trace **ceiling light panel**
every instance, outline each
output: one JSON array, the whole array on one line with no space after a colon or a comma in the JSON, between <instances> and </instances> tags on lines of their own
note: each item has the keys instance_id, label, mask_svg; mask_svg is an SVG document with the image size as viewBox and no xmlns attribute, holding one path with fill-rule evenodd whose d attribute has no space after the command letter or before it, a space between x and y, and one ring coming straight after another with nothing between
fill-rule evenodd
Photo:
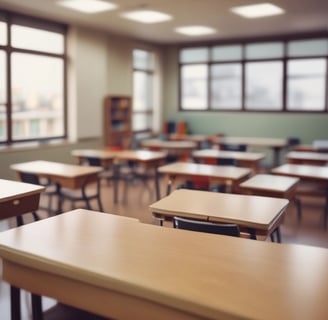
<instances>
[{"instance_id":1,"label":"ceiling light panel","mask_svg":"<svg viewBox=\"0 0 328 320\"><path fill-rule=\"evenodd\" d=\"M185 27L180 27L175 29L175 32L190 36L199 36L213 34L217 32L215 29L209 27L203 26L187 26Z\"/></svg>"},{"instance_id":2,"label":"ceiling light panel","mask_svg":"<svg viewBox=\"0 0 328 320\"><path fill-rule=\"evenodd\" d=\"M157 23L167 21L172 19L172 16L169 15L161 12L149 10L139 10L135 11L128 12L121 14L122 17L135 21L148 24Z\"/></svg>"},{"instance_id":3,"label":"ceiling light panel","mask_svg":"<svg viewBox=\"0 0 328 320\"><path fill-rule=\"evenodd\" d=\"M244 6L234 7L230 9L232 12L246 18L257 18L269 16L282 14L286 12L281 8L270 3L262 3L260 4L250 5Z\"/></svg>"},{"instance_id":4,"label":"ceiling light panel","mask_svg":"<svg viewBox=\"0 0 328 320\"><path fill-rule=\"evenodd\" d=\"M118 6L115 4L110 2L99 0L62 0L56 2L58 5L63 6L67 8L85 13L91 14L116 9Z\"/></svg>"}]
</instances>

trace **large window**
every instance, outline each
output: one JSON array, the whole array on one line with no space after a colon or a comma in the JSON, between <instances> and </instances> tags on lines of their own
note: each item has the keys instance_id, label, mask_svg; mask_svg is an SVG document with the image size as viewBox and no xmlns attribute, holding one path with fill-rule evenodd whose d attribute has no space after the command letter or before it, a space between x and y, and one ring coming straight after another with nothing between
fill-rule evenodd
<instances>
[{"instance_id":1,"label":"large window","mask_svg":"<svg viewBox=\"0 0 328 320\"><path fill-rule=\"evenodd\" d=\"M154 92L153 84L154 66L154 54L150 52L142 50L136 49L133 52L133 104L132 127L134 132L151 131L152 129L153 116Z\"/></svg>"},{"instance_id":2,"label":"large window","mask_svg":"<svg viewBox=\"0 0 328 320\"><path fill-rule=\"evenodd\" d=\"M180 109L189 111L196 110L256 111L327 112L327 84L328 34L327 37L304 39L293 39L256 42L249 42L198 47L181 48L179 55L180 71Z\"/></svg>"},{"instance_id":3,"label":"large window","mask_svg":"<svg viewBox=\"0 0 328 320\"><path fill-rule=\"evenodd\" d=\"M66 105L65 100L66 92L65 81L66 59L65 44L66 30L65 26L55 24L9 13L2 14L0 13L0 121L0 144L10 144L18 142L50 140L66 137Z\"/></svg>"}]
</instances>

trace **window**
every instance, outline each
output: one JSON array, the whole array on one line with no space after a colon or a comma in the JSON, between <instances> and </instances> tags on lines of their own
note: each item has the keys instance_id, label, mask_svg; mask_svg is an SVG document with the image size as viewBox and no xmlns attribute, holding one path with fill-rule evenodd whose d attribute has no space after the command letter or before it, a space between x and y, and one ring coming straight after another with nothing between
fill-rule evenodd
<instances>
[{"instance_id":1,"label":"window","mask_svg":"<svg viewBox=\"0 0 328 320\"><path fill-rule=\"evenodd\" d=\"M62 138L66 138L66 109L65 98L66 94L65 81L66 59L65 45L66 27L48 22L38 20L28 17L8 13L1 16L4 21L0 21L0 39L2 33L10 32L10 42L0 50L0 82L4 85L0 85L0 143L9 144L20 142L45 140ZM10 69L10 76L6 75Z\"/></svg>"},{"instance_id":2,"label":"window","mask_svg":"<svg viewBox=\"0 0 328 320\"><path fill-rule=\"evenodd\" d=\"M326 99L328 74L327 70L328 48L328 35L315 38L301 39L289 39L269 41L247 42L231 44L218 44L211 46L182 48L179 55L180 71L180 109L184 111L197 110L253 111L298 112L327 112L328 108Z\"/></svg>"},{"instance_id":3,"label":"window","mask_svg":"<svg viewBox=\"0 0 328 320\"><path fill-rule=\"evenodd\" d=\"M153 114L154 89L153 88L154 62L154 57L153 53L144 50L135 49L133 52L133 65L134 69L133 74L133 104L132 127L134 132L150 131L152 130Z\"/></svg>"}]
</instances>

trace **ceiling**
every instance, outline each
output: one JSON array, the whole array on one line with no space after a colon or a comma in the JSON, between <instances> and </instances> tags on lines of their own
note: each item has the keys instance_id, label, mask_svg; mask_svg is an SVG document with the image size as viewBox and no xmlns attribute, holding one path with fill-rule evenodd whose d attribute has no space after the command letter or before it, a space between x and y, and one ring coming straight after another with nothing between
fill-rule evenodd
<instances>
[{"instance_id":1,"label":"ceiling","mask_svg":"<svg viewBox=\"0 0 328 320\"><path fill-rule=\"evenodd\" d=\"M283 8L287 14L265 18L251 19L245 19L230 12L229 8L236 6L264 2L260 0L132 0L110 0L120 6L116 10L90 15L77 12L56 5L56 0L0 0L0 8L12 10L17 12L67 23L73 25L86 26L147 41L161 44L219 40L225 39L285 34L324 31L328 30L328 0L274 0L270 2ZM124 19L119 16L120 13L138 8L145 8L170 14L174 17L171 21L154 24L142 24ZM184 36L173 32L174 28L188 25L205 25L217 29L217 33L209 36L193 37Z\"/></svg>"}]
</instances>

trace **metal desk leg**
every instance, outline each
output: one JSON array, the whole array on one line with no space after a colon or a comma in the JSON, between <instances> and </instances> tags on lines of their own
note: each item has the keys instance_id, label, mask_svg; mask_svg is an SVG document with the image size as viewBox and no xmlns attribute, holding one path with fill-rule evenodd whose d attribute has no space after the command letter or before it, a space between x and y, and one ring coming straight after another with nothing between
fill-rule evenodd
<instances>
[{"instance_id":1,"label":"metal desk leg","mask_svg":"<svg viewBox=\"0 0 328 320\"><path fill-rule=\"evenodd\" d=\"M12 286L10 288L11 306L11 320L21 320L21 308L20 293L20 289L16 287Z\"/></svg>"},{"instance_id":2,"label":"metal desk leg","mask_svg":"<svg viewBox=\"0 0 328 320\"><path fill-rule=\"evenodd\" d=\"M32 307L32 319L35 320L43 320L42 305L42 300L41 296L37 295L32 293L31 295Z\"/></svg>"},{"instance_id":3,"label":"metal desk leg","mask_svg":"<svg viewBox=\"0 0 328 320\"><path fill-rule=\"evenodd\" d=\"M160 198L160 193L159 178L159 174L156 167L154 168L155 172L155 186L156 196L156 200L159 200Z\"/></svg>"}]
</instances>

